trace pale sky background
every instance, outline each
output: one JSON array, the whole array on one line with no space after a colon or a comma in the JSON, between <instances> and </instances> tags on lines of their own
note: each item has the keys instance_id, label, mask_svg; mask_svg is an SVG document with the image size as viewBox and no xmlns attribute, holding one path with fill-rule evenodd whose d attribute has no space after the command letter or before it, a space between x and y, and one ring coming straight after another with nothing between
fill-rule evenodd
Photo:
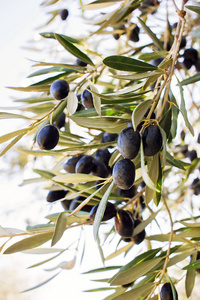
<instances>
[{"instance_id":1,"label":"pale sky background","mask_svg":"<svg viewBox=\"0 0 200 300\"><path fill-rule=\"evenodd\" d=\"M32 287L44 281L54 275L58 271L50 272L45 272L44 270L55 266L63 260L70 260L72 257L72 253L62 255L60 259L38 268L27 270L29 266L37 262L43 261L50 256L38 255L31 256L23 254L7 255L0 256L0 300L21 300L32 299L37 300L41 299L48 300L58 299L61 300L68 299L72 300L79 299L103 299L102 293L98 294L85 294L81 291L97 286L91 283L90 278L84 275L79 277L79 273L98 267L95 262L100 261L99 254L96 244L92 238L90 242L86 247L88 253L80 269L79 268L79 257L77 266L72 270L63 272L49 283L40 288L25 294L20 294L22 290ZM15 92L5 87L10 86L21 86L25 85L25 78L32 72L31 65L27 58L33 59L35 54L23 49L27 44L27 40L33 37L34 29L40 25L44 24L48 17L40 6L41 0L0 0L0 18L1 22L0 31L0 64L1 68L0 83L0 107L12 106L12 97L24 98L29 96L25 93ZM5 158L1 158L0 177L1 194L0 209L0 225L4 227L11 227L21 229L25 229L25 218L38 222L48 222L43 217L51 210L46 207L45 199L41 203L37 198L37 192L30 185L23 187L18 187L22 180L22 174L7 175L10 171ZM20 122L16 120L6 121L0 120L1 124L0 129L0 135L15 130ZM7 298L5 299L2 292L3 285L7 289L18 291L19 295L7 294ZM80 233L73 232L71 239L75 235ZM92 228L90 228L90 233L92 237ZM68 234L67 239L67 244L70 237ZM37 216L38 212L40 212L41 216ZM0 245L4 242L0 239ZM103 267L100 262L99 267Z\"/></svg>"}]
</instances>

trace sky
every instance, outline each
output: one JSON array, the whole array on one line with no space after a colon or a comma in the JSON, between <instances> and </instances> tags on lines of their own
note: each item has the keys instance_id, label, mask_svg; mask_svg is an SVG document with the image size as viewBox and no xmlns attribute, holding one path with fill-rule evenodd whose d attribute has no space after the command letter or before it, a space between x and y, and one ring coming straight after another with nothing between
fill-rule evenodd
<instances>
[{"instance_id":1,"label":"sky","mask_svg":"<svg viewBox=\"0 0 200 300\"><path fill-rule=\"evenodd\" d=\"M5 275L0 278L0 286L10 290L9 294L4 295L4 291L0 288L0 300L10 300L43 299L53 300L59 295L59 300L67 298L71 300L80 299L94 300L94 295L81 293L83 290L88 289L93 286L87 278L83 276L79 276L80 272L92 269L100 258L98 253L97 244L92 240L88 246L88 257L86 254L85 262L80 268L78 263L74 270L64 271L53 280L39 289L23 294L19 293L25 289L30 288L44 281L52 276L57 272L45 272L43 269L53 267L61 261L56 261L47 266L28 270L27 268L32 264L46 259L46 256L35 256L22 254L6 255L1 257L0 272ZM1 22L0 31L0 58L1 74L0 79L0 107L6 108L11 106L13 97L23 97L27 96L6 88L9 86L22 86L26 83L25 78L30 74L31 64L27 58L33 59L35 56L25 49L28 40L35 36L35 28L40 25L44 24L48 18L40 6L41 0L0 0L0 18ZM0 211L0 225L4 227L11 227L21 229L25 229L25 222L29 220L39 222L38 215L43 216L49 210L44 203L35 198L40 196L34 188L27 186L21 187L19 186L23 179L21 173L17 174L17 168L14 175L9 173L10 170L5 158L1 158L0 177L1 194ZM16 129L20 122L16 120L1 120L0 135L1 135ZM74 254L68 253L62 258L65 260L71 259ZM102 299L102 295L95 295L95 300ZM12 290L18 293L13 295Z\"/></svg>"}]
</instances>

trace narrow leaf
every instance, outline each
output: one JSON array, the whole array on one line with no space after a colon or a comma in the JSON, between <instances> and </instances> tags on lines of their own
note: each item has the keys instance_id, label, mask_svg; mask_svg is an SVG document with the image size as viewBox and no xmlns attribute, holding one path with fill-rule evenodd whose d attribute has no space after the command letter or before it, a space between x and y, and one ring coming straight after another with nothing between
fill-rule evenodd
<instances>
[{"instance_id":1,"label":"narrow leaf","mask_svg":"<svg viewBox=\"0 0 200 300\"><path fill-rule=\"evenodd\" d=\"M148 109L151 105L153 102L153 100L147 100L145 101L144 101L137 105L132 114L132 121L134 129L136 129L138 125L144 116Z\"/></svg>"},{"instance_id":2,"label":"narrow leaf","mask_svg":"<svg viewBox=\"0 0 200 300\"><path fill-rule=\"evenodd\" d=\"M96 110L96 111L100 117L101 115L101 98L95 94L93 94L93 100L94 106ZM99 93L98 90L92 82L90 82L91 93L92 92Z\"/></svg>"},{"instance_id":3,"label":"narrow leaf","mask_svg":"<svg viewBox=\"0 0 200 300\"><path fill-rule=\"evenodd\" d=\"M104 64L109 67L118 70L134 72L142 73L143 72L157 70L157 67L139 60L134 59L129 57L115 55L107 57L103 60L103 62Z\"/></svg>"},{"instance_id":4,"label":"narrow leaf","mask_svg":"<svg viewBox=\"0 0 200 300\"><path fill-rule=\"evenodd\" d=\"M143 21L143 20L138 17L138 19L143 29L149 36L152 40L155 45L161 50L163 49L162 43L161 42L152 31Z\"/></svg>"},{"instance_id":5,"label":"narrow leaf","mask_svg":"<svg viewBox=\"0 0 200 300\"><path fill-rule=\"evenodd\" d=\"M195 282L196 273L195 269L188 269L186 274L185 285L186 294L188 298L191 296L194 286ZM191 264L195 262L196 260L196 253L194 253L191 258Z\"/></svg>"},{"instance_id":6,"label":"narrow leaf","mask_svg":"<svg viewBox=\"0 0 200 300\"><path fill-rule=\"evenodd\" d=\"M148 187L157 192L159 192L159 191L155 186L148 174L146 170L144 157L144 153L142 139L141 140L141 145L140 149L141 157L141 162L142 176L144 181Z\"/></svg>"},{"instance_id":7,"label":"narrow leaf","mask_svg":"<svg viewBox=\"0 0 200 300\"><path fill-rule=\"evenodd\" d=\"M30 237L24 239L14 244L7 248L4 252L4 254L11 254L17 252L23 251L25 250L34 248L39 246L50 240L52 237L53 233L52 231L48 231L48 232L37 234L34 235Z\"/></svg>"},{"instance_id":8,"label":"narrow leaf","mask_svg":"<svg viewBox=\"0 0 200 300\"><path fill-rule=\"evenodd\" d=\"M69 113L69 115L73 115L75 113L78 106L78 99L75 93L71 91L70 91L68 95L67 108L67 109Z\"/></svg>"},{"instance_id":9,"label":"narrow leaf","mask_svg":"<svg viewBox=\"0 0 200 300\"><path fill-rule=\"evenodd\" d=\"M200 81L200 72L199 72L194 75L181 81L180 84L182 86L195 83L196 82Z\"/></svg>"},{"instance_id":10,"label":"narrow leaf","mask_svg":"<svg viewBox=\"0 0 200 300\"><path fill-rule=\"evenodd\" d=\"M87 174L77 173L73 173L75 174L70 174L60 175L53 177L53 180L58 182L69 183L75 183L88 182L93 181L104 180L103 178L96 176Z\"/></svg>"},{"instance_id":11,"label":"narrow leaf","mask_svg":"<svg viewBox=\"0 0 200 300\"><path fill-rule=\"evenodd\" d=\"M93 62L91 60L86 54L81 51L75 46L67 40L62 37L62 35L58 34L55 33L55 37L58 42L69 52L73 55L75 56L86 63L90 64L90 65L94 66Z\"/></svg>"},{"instance_id":12,"label":"narrow leaf","mask_svg":"<svg viewBox=\"0 0 200 300\"><path fill-rule=\"evenodd\" d=\"M111 192L114 185L114 182L112 181L109 187L108 187L101 200L96 213L93 226L93 233L95 240L97 239L98 235L99 228L101 220L103 216L106 206L108 198Z\"/></svg>"},{"instance_id":13,"label":"narrow leaf","mask_svg":"<svg viewBox=\"0 0 200 300\"><path fill-rule=\"evenodd\" d=\"M185 7L190 10L199 14L200 14L200 7L198 6L189 5L185 6Z\"/></svg>"},{"instance_id":14,"label":"narrow leaf","mask_svg":"<svg viewBox=\"0 0 200 300\"><path fill-rule=\"evenodd\" d=\"M59 216L57 220L54 232L52 239L51 246L53 246L59 241L63 234L66 229L67 219L67 218L69 214L70 213L62 212Z\"/></svg>"},{"instance_id":15,"label":"narrow leaf","mask_svg":"<svg viewBox=\"0 0 200 300\"><path fill-rule=\"evenodd\" d=\"M177 78L179 88L180 90L181 99L180 110L183 116L185 123L186 127L190 130L191 133L194 137L194 130L188 119L187 112L185 105L185 101L183 93L183 89L181 85L179 80Z\"/></svg>"}]
</instances>

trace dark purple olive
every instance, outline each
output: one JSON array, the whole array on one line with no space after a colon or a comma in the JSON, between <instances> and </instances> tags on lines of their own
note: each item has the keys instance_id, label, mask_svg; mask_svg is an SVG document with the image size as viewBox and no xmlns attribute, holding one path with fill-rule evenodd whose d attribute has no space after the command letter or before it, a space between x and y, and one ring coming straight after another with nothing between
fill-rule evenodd
<instances>
[{"instance_id":1,"label":"dark purple olive","mask_svg":"<svg viewBox=\"0 0 200 300\"><path fill-rule=\"evenodd\" d=\"M53 98L57 100L61 100L66 98L68 96L69 90L69 85L67 81L62 79L60 79L53 81L53 82L50 87L50 92Z\"/></svg>"},{"instance_id":2,"label":"dark purple olive","mask_svg":"<svg viewBox=\"0 0 200 300\"><path fill-rule=\"evenodd\" d=\"M37 136L37 143L40 149L43 150L50 150L54 148L58 143L59 139L59 132L57 128L53 125L49 125L51 124L44 126L39 132Z\"/></svg>"},{"instance_id":3,"label":"dark purple olive","mask_svg":"<svg viewBox=\"0 0 200 300\"><path fill-rule=\"evenodd\" d=\"M172 289L170 282L165 282L167 283L164 283L161 289L160 295L160 299L163 300L172 300L174 299ZM175 289L176 295L176 299L178 300L178 295L176 290Z\"/></svg>"},{"instance_id":4,"label":"dark purple olive","mask_svg":"<svg viewBox=\"0 0 200 300\"><path fill-rule=\"evenodd\" d=\"M119 133L119 134L117 142L118 149L122 156L129 159L134 159L137 155L139 151L140 147L140 141L141 139L140 134L138 130L134 130L133 127L128 127L124 129Z\"/></svg>"},{"instance_id":5,"label":"dark purple olive","mask_svg":"<svg viewBox=\"0 0 200 300\"><path fill-rule=\"evenodd\" d=\"M90 88L86 89L82 92L81 97L81 101L83 106L87 109L94 108L93 98L92 94L88 89Z\"/></svg>"},{"instance_id":6,"label":"dark purple olive","mask_svg":"<svg viewBox=\"0 0 200 300\"><path fill-rule=\"evenodd\" d=\"M104 214L102 218L102 221L106 221L116 216L116 210L115 205L110 202L107 202L106 208L105 209ZM99 204L94 206L93 206L91 210L89 215L90 221L94 221L97 210L99 206Z\"/></svg>"},{"instance_id":7,"label":"dark purple olive","mask_svg":"<svg viewBox=\"0 0 200 300\"><path fill-rule=\"evenodd\" d=\"M77 155L79 156L75 156L69 159L68 160L63 166L63 169L68 173L75 173L75 168L76 164L78 161L83 155Z\"/></svg>"},{"instance_id":8,"label":"dark purple olive","mask_svg":"<svg viewBox=\"0 0 200 300\"><path fill-rule=\"evenodd\" d=\"M46 198L47 202L50 202L51 203L56 201L65 197L68 192L68 190L54 190L56 191L52 190L54 191L49 191Z\"/></svg>"},{"instance_id":9,"label":"dark purple olive","mask_svg":"<svg viewBox=\"0 0 200 300\"><path fill-rule=\"evenodd\" d=\"M61 10L60 10L59 14L61 18L63 21L66 20L69 14L69 11L67 9L63 9Z\"/></svg>"},{"instance_id":10,"label":"dark purple olive","mask_svg":"<svg viewBox=\"0 0 200 300\"><path fill-rule=\"evenodd\" d=\"M77 197L71 201L70 205L69 206L69 210L72 211L76 209L86 198L82 196L79 196ZM87 204L80 210L87 212L91 212L90 211L92 207L91 205Z\"/></svg>"},{"instance_id":11,"label":"dark purple olive","mask_svg":"<svg viewBox=\"0 0 200 300\"><path fill-rule=\"evenodd\" d=\"M62 129L60 128L65 127L65 120L66 116L64 112L62 112L58 117L54 123L54 124L58 129Z\"/></svg>"},{"instance_id":12,"label":"dark purple olive","mask_svg":"<svg viewBox=\"0 0 200 300\"><path fill-rule=\"evenodd\" d=\"M133 186L135 179L135 166L133 162L131 160L127 159L122 159L118 161L114 165L112 174L113 176L113 180L116 185L121 189L125 189L123 190L129 189Z\"/></svg>"},{"instance_id":13,"label":"dark purple olive","mask_svg":"<svg viewBox=\"0 0 200 300\"><path fill-rule=\"evenodd\" d=\"M118 136L118 134L111 133L107 132L105 132L102 137L102 143L104 143L111 142L116 140Z\"/></svg>"},{"instance_id":14,"label":"dark purple olive","mask_svg":"<svg viewBox=\"0 0 200 300\"><path fill-rule=\"evenodd\" d=\"M130 211L122 210L124 209L119 209L116 214L115 219L115 228L117 233L121 236L127 238L131 237L133 235L134 225L135 225L133 215Z\"/></svg>"},{"instance_id":15,"label":"dark purple olive","mask_svg":"<svg viewBox=\"0 0 200 300\"><path fill-rule=\"evenodd\" d=\"M87 65L87 63L77 58L76 61L75 65L76 64L78 66L86 67Z\"/></svg>"},{"instance_id":16,"label":"dark purple olive","mask_svg":"<svg viewBox=\"0 0 200 300\"><path fill-rule=\"evenodd\" d=\"M190 160L191 162L198 157L197 155L197 151L193 149L193 150L187 152L187 156Z\"/></svg>"},{"instance_id":17,"label":"dark purple olive","mask_svg":"<svg viewBox=\"0 0 200 300\"><path fill-rule=\"evenodd\" d=\"M75 172L77 173L81 173L88 174L91 172L92 172L94 165L94 158L92 156L88 155L83 155L78 161L76 164L75 168Z\"/></svg>"},{"instance_id":18,"label":"dark purple olive","mask_svg":"<svg viewBox=\"0 0 200 300\"><path fill-rule=\"evenodd\" d=\"M111 155L111 154L107 148L101 148L97 150L94 157L95 159L101 161L107 165L108 165Z\"/></svg>"},{"instance_id":19,"label":"dark purple olive","mask_svg":"<svg viewBox=\"0 0 200 300\"><path fill-rule=\"evenodd\" d=\"M146 233L144 228L141 232L134 236L131 237L131 239L133 242L133 243L138 245L138 244L142 243L145 238ZM142 221L138 219L136 219L135 222L135 228L133 229L137 228L137 227ZM134 235L134 231L133 230L133 235Z\"/></svg>"},{"instance_id":20,"label":"dark purple olive","mask_svg":"<svg viewBox=\"0 0 200 300\"><path fill-rule=\"evenodd\" d=\"M102 161L94 159L93 163L93 167L92 172L91 170L92 175L97 176L104 178L108 177L109 175L109 171L107 166Z\"/></svg>"},{"instance_id":21,"label":"dark purple olive","mask_svg":"<svg viewBox=\"0 0 200 300\"><path fill-rule=\"evenodd\" d=\"M131 31L129 38L130 40L134 42L138 42L139 40L139 36L140 28L136 25Z\"/></svg>"},{"instance_id":22,"label":"dark purple olive","mask_svg":"<svg viewBox=\"0 0 200 300\"><path fill-rule=\"evenodd\" d=\"M136 186L134 185L129 189L126 190L120 189L119 188L118 195L123 197L126 198L131 198L135 196L136 194Z\"/></svg>"},{"instance_id":23,"label":"dark purple olive","mask_svg":"<svg viewBox=\"0 0 200 300\"><path fill-rule=\"evenodd\" d=\"M158 126L154 125L149 125L151 126L146 127L143 132L142 137L144 151L144 155L147 156L152 156L156 154L161 150L163 142L162 136L160 130Z\"/></svg>"}]
</instances>

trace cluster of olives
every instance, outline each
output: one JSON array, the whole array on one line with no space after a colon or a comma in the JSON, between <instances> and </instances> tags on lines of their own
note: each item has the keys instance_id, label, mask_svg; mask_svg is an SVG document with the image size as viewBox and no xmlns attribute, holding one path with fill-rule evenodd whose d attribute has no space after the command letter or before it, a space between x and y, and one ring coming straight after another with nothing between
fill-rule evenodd
<instances>
[{"instance_id":1,"label":"cluster of olives","mask_svg":"<svg viewBox=\"0 0 200 300\"><path fill-rule=\"evenodd\" d=\"M65 126L65 115L66 114L62 113L53 124L49 124L44 126L39 132L37 136L37 143L40 149L43 150L51 150L58 144L59 138L59 129ZM58 79L53 82L50 87L50 92L53 98L57 100L62 100L66 98L68 96L69 92L69 86L68 82L62 79Z\"/></svg>"},{"instance_id":2,"label":"cluster of olives","mask_svg":"<svg viewBox=\"0 0 200 300\"><path fill-rule=\"evenodd\" d=\"M130 25L131 27L129 35L129 40L135 42L135 43L139 41L139 35L140 29L137 24L133 23ZM113 34L113 37L117 40L119 39L121 35L125 34L127 29L126 30L126 26L123 24L114 28L115 29L119 30L119 33L117 33Z\"/></svg>"},{"instance_id":3,"label":"cluster of olives","mask_svg":"<svg viewBox=\"0 0 200 300\"><path fill-rule=\"evenodd\" d=\"M161 150L163 142L162 136L159 127L156 125L151 124L151 125L145 127L141 135L138 129L134 130L133 126L130 126L122 130L119 134L117 142L118 149L121 154L123 158L116 162L113 168L113 173L112 171L113 179L114 183L121 189L126 190L130 189L133 185L135 180L135 166L132 161L138 154L140 149L141 139L143 143L144 153L145 156L153 156Z\"/></svg>"},{"instance_id":4,"label":"cluster of olives","mask_svg":"<svg viewBox=\"0 0 200 300\"><path fill-rule=\"evenodd\" d=\"M163 300L172 300L174 299L173 294L172 287L170 282L165 282L167 283L164 283L161 289L160 295L160 299ZM178 294L175 288L176 287L174 287L176 295L176 299L178 300Z\"/></svg>"},{"instance_id":5,"label":"cluster of olives","mask_svg":"<svg viewBox=\"0 0 200 300\"><path fill-rule=\"evenodd\" d=\"M53 124L49 124L44 126L39 132L37 136L37 143L40 149L43 150L52 150L58 144L59 140L59 129L65 127L65 122L66 116L64 112L62 112L58 117ZM53 98L60 101L66 99L69 93L69 85L67 81L62 79L58 79L53 82L50 87L50 92ZM78 106L76 110L77 111L79 111L84 108L87 109L92 108L94 107L92 93L88 90L90 89L89 87L83 91L82 94L77 95L78 101ZM86 66L87 64L81 60L77 59L75 64L82 66Z\"/></svg>"}]
</instances>

